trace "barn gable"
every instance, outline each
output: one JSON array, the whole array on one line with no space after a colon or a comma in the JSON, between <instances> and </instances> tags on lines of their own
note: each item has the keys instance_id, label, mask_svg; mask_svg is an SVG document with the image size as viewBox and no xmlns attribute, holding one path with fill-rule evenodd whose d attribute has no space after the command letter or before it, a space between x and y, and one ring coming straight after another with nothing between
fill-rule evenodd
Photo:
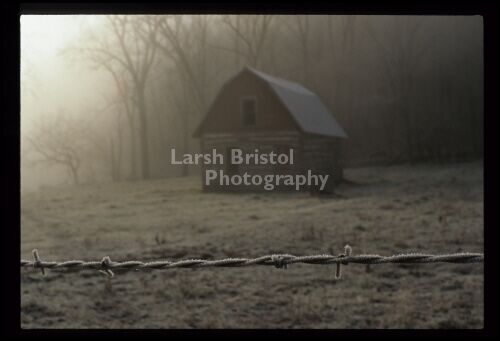
<instances>
[{"instance_id":1,"label":"barn gable","mask_svg":"<svg viewBox=\"0 0 500 341\"><path fill-rule=\"evenodd\" d=\"M277 96L273 93L265 82L247 69L244 69L225 83L222 87L212 104L210 108L195 132L194 136L199 137L202 133L247 133L281 131L293 131L300 132L300 128L293 119L286 108ZM242 101L245 99L254 99L256 103L256 122L255 126L245 126L242 121Z\"/></svg>"},{"instance_id":2,"label":"barn gable","mask_svg":"<svg viewBox=\"0 0 500 341\"><path fill-rule=\"evenodd\" d=\"M231 91L230 87L237 85L239 79L246 75L250 75L266 83L266 84L281 105L274 103L268 103L268 107L273 108L272 110L267 110L266 115L271 115L281 116L279 121L283 124L283 128L294 129L298 129L304 133L343 138L347 136L335 119L316 94L296 83L274 77L249 67L247 67L227 82L222 88L210 109L194 133L194 137L199 137L202 131L207 127L213 129L213 115L217 115L216 111L216 107L221 105L221 97L227 92ZM283 110L292 118L293 123L282 115ZM241 90L239 96L245 96L245 91ZM271 121L268 128L274 128ZM241 128L233 126L233 130ZM233 95L238 95L237 89ZM265 116L268 120L273 118ZM268 102L273 102L269 97ZM276 116L273 120L277 120Z\"/></svg>"}]
</instances>

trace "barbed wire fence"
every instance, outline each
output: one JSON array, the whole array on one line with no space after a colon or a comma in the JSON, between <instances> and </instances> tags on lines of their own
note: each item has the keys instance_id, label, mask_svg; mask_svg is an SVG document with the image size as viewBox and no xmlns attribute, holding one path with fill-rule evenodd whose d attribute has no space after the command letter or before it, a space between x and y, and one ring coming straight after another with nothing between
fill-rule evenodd
<instances>
[{"instance_id":1,"label":"barbed wire fence","mask_svg":"<svg viewBox=\"0 0 500 341\"><path fill-rule=\"evenodd\" d=\"M97 270L111 278L114 274L113 270L137 271L144 270L164 270L180 268L239 267L262 266L273 266L284 269L293 264L326 265L336 265L335 280L341 279L341 265L356 264L363 264L408 263L412 264L419 263L483 263L485 254L465 252L446 254L436 254L410 253L387 256L382 256L375 254L369 254L353 255L351 246L346 245L342 254L336 255L321 254L317 255L296 256L289 254L278 254L266 255L254 258L228 258L215 260L199 259L188 259L176 261L170 261L166 260L145 262L136 260L117 262L111 261L110 257L106 256L100 261L71 260L59 262L41 260L37 249L32 250L34 260L21 260L21 268L29 268L40 269L44 276L46 269L75 271L86 270Z\"/></svg>"}]
</instances>

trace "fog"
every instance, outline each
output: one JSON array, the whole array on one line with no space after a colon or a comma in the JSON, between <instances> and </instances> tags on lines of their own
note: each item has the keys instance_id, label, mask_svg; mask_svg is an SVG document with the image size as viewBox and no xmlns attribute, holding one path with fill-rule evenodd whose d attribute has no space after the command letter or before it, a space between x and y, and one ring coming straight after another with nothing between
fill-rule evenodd
<instances>
[{"instance_id":1,"label":"fog","mask_svg":"<svg viewBox=\"0 0 500 341\"><path fill-rule=\"evenodd\" d=\"M185 152L197 152L199 141L191 136L224 82L248 65L278 77L298 82L316 92L332 112L349 136L343 146L344 163L348 166L412 162L450 162L483 157L483 25L481 17L401 16L283 16L271 15L249 16L196 15L167 16L48 16L22 15L21 21L21 186L24 191L48 185L65 185L160 178L196 174L197 168L175 168L170 165L170 148Z\"/></svg>"},{"instance_id":2,"label":"fog","mask_svg":"<svg viewBox=\"0 0 500 341\"><path fill-rule=\"evenodd\" d=\"M58 115L62 114L76 118L87 116L91 110L95 110L103 105L102 92L109 88L110 84L105 74L91 71L81 63L74 63L64 56L64 51L78 40L87 24L91 24L98 30L99 18L92 16L22 15L21 20L21 161L22 188L36 188L42 184L62 184L71 183L66 177L66 167L61 163L50 161L34 149L29 140L41 134L41 125L48 129L53 125Z\"/></svg>"}]
</instances>

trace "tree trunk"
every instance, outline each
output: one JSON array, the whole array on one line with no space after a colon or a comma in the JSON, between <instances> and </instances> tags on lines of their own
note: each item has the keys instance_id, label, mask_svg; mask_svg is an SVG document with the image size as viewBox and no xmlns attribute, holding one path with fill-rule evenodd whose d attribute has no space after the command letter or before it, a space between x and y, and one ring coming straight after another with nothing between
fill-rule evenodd
<instances>
[{"instance_id":1,"label":"tree trunk","mask_svg":"<svg viewBox=\"0 0 500 341\"><path fill-rule=\"evenodd\" d=\"M118 136L117 157L116 161L117 165L117 180L121 182L122 176L122 169L123 149L123 129L120 123L120 121L118 121Z\"/></svg>"},{"instance_id":2,"label":"tree trunk","mask_svg":"<svg viewBox=\"0 0 500 341\"><path fill-rule=\"evenodd\" d=\"M114 146L112 138L110 139L109 152L109 160L110 164L111 178L113 182L116 182L117 180L116 163L114 150Z\"/></svg>"},{"instance_id":3,"label":"tree trunk","mask_svg":"<svg viewBox=\"0 0 500 341\"><path fill-rule=\"evenodd\" d=\"M113 142L113 139L110 139L110 159L111 173L111 177L113 182L116 182L121 180L120 159L120 141L118 144L118 150L119 151L115 152L115 146Z\"/></svg>"},{"instance_id":4,"label":"tree trunk","mask_svg":"<svg viewBox=\"0 0 500 341\"><path fill-rule=\"evenodd\" d=\"M400 105L401 110L399 114L403 115L404 122L406 135L407 150L409 162L412 164L415 162L415 141L414 137L413 124L410 109L407 104L407 99L405 98Z\"/></svg>"},{"instance_id":5,"label":"tree trunk","mask_svg":"<svg viewBox=\"0 0 500 341\"><path fill-rule=\"evenodd\" d=\"M69 170L70 168L70 173L72 177L73 181L74 184L77 185L79 184L78 169L76 166L72 165L70 165Z\"/></svg>"},{"instance_id":6,"label":"tree trunk","mask_svg":"<svg viewBox=\"0 0 500 341\"><path fill-rule=\"evenodd\" d=\"M150 179L149 156L148 136L147 117L147 111L145 98L144 89L139 90L138 106L139 112L140 134L141 155L142 177L145 181L146 180Z\"/></svg>"},{"instance_id":7,"label":"tree trunk","mask_svg":"<svg viewBox=\"0 0 500 341\"><path fill-rule=\"evenodd\" d=\"M185 112L182 119L183 125L183 146L184 154L189 153L189 125L187 112ZM182 175L183 177L188 176L189 172L189 165L185 164L184 163L182 170Z\"/></svg>"},{"instance_id":8,"label":"tree trunk","mask_svg":"<svg viewBox=\"0 0 500 341\"><path fill-rule=\"evenodd\" d=\"M136 133L135 127L133 123L133 117L129 118L130 141L131 147L130 145L131 169L130 178L133 180L137 179L137 154L136 150L137 146Z\"/></svg>"}]
</instances>

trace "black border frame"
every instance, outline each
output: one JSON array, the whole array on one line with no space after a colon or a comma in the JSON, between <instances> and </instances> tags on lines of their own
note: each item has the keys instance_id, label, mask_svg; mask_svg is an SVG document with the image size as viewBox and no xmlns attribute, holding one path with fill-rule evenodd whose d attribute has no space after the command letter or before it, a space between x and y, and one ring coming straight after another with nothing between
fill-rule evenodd
<instances>
[{"instance_id":1,"label":"black border frame","mask_svg":"<svg viewBox=\"0 0 500 341\"><path fill-rule=\"evenodd\" d=\"M47 3L43 4L31 3L13 4L2 2L3 50L2 56L3 76L3 97L4 109L2 113L3 132L2 203L2 257L3 261L2 300L2 335L18 337L42 336L55 337L70 337L117 336L122 337L179 335L180 330L121 330L75 329L53 330L34 329L24 330L20 328L20 271L18 265L20 254L20 113L20 20L20 14L104 14L203 13L207 14L220 13L249 14L263 13L286 14L377 14L396 15L407 14L430 15L482 15L484 25L484 65L485 133L484 137L485 225L485 304L484 329L470 330L317 330L293 332L298 336L328 336L332 335L403 337L447 336L456 337L499 337L498 270L498 219L496 202L497 197L498 153L498 101L498 8L496 4L480 1L471 1L467 3L449 3L437 0L430 2L406 2L392 3L385 1L362 1L319 3L315 1L278 3L274 2L207 2L137 3ZM266 336L276 336L277 332L287 335L292 333L286 330L265 330ZM200 330L183 331L182 336L202 336ZM212 336L220 336L221 330L202 331ZM258 330L248 330L249 336L265 333ZM238 329L223 331L233 334Z\"/></svg>"}]
</instances>

